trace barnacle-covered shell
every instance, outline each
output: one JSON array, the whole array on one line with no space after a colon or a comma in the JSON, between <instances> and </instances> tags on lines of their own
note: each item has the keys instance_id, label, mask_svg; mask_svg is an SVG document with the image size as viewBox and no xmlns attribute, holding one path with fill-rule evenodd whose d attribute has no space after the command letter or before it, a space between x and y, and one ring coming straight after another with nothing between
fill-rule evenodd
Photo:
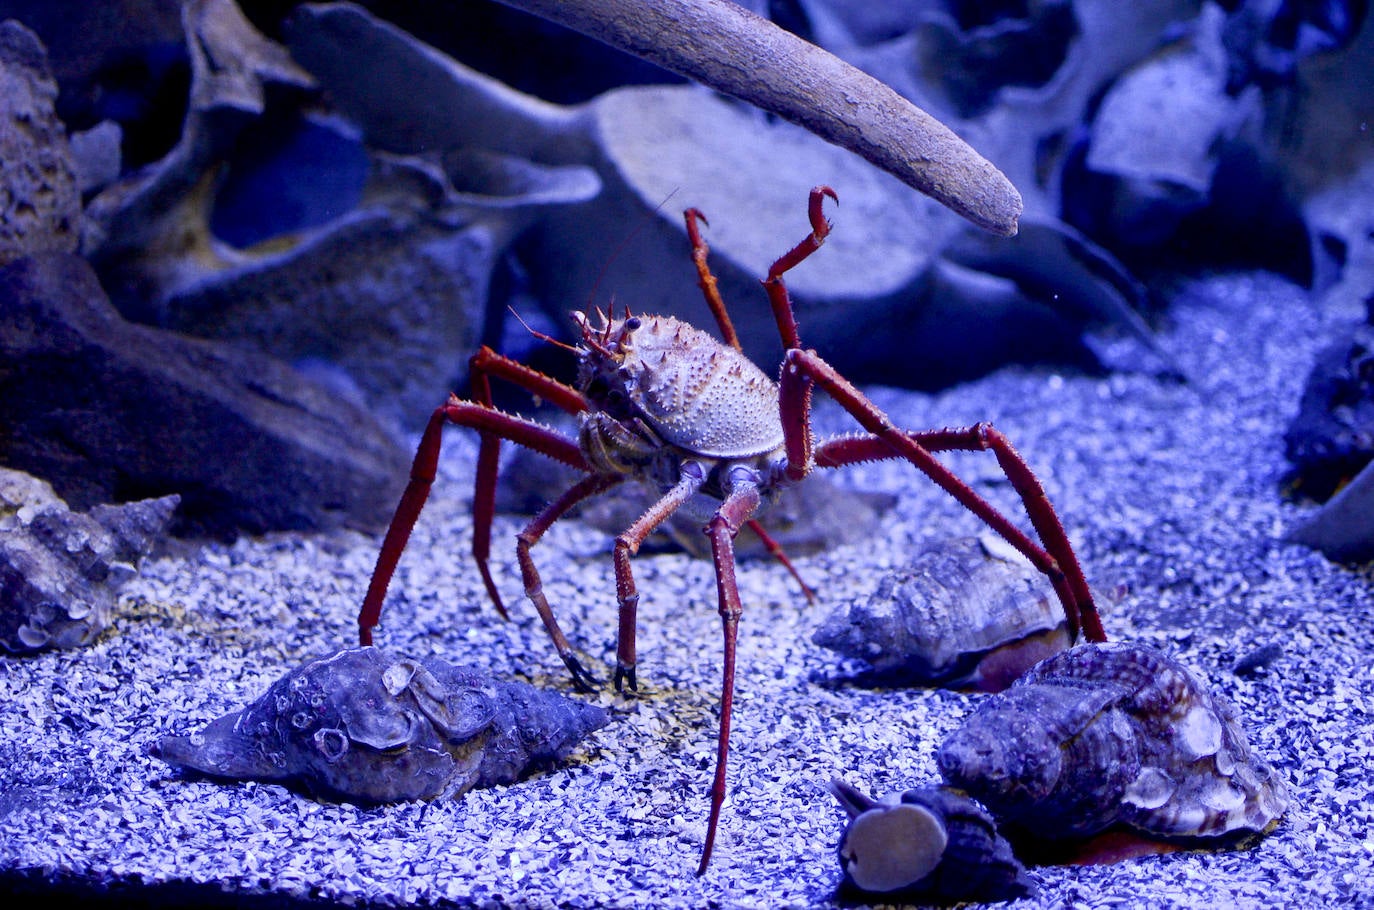
<instances>
[{"instance_id":1,"label":"barnacle-covered shell","mask_svg":"<svg viewBox=\"0 0 1374 910\"><path fill-rule=\"evenodd\" d=\"M47 482L20 471L0 467L0 647L16 654L88 645L109 625L118 589L137 573L138 565L167 525L180 499L176 495L120 505L99 505L84 513L72 512Z\"/></svg>"},{"instance_id":2,"label":"barnacle-covered shell","mask_svg":"<svg viewBox=\"0 0 1374 910\"><path fill-rule=\"evenodd\" d=\"M828 618L812 637L817 644L870 665L875 675L892 683L930 684L1000 691L1036 662L1069 646L1066 622L1048 580L999 536L987 535L956 538L925 551L906 566L885 576L868 601L858 601Z\"/></svg>"},{"instance_id":3,"label":"barnacle-covered shell","mask_svg":"<svg viewBox=\"0 0 1374 910\"><path fill-rule=\"evenodd\" d=\"M844 877L839 894L847 900L941 903L1008 900L1033 894L1035 887L1006 840L998 834L993 818L966 794L948 787L927 786L875 801L838 778L829 787L850 818L838 850Z\"/></svg>"},{"instance_id":4,"label":"barnacle-covered shell","mask_svg":"<svg viewBox=\"0 0 1374 910\"><path fill-rule=\"evenodd\" d=\"M154 756L177 767L224 779L271 781L293 784L314 795L368 803L456 797L473 788L514 782L534 770L564 760L582 738L609 722L605 710L518 682L496 681L482 673L435 660L392 659L371 646L344 650L296 668L273 684L265 695L242 710L225 715L194 736L166 735L150 750Z\"/></svg>"},{"instance_id":5,"label":"barnacle-covered shell","mask_svg":"<svg viewBox=\"0 0 1374 910\"><path fill-rule=\"evenodd\" d=\"M1005 692L988 700L940 748L936 760L944 779L984 803L1002 824L1042 838L1087 837L1118 823L1154 838L1205 838L1265 831L1283 815L1288 803L1287 785L1268 763L1254 755L1228 701L1209 689L1178 661L1146 646L1120 642L1082 645L1043 661Z\"/></svg>"}]
</instances>

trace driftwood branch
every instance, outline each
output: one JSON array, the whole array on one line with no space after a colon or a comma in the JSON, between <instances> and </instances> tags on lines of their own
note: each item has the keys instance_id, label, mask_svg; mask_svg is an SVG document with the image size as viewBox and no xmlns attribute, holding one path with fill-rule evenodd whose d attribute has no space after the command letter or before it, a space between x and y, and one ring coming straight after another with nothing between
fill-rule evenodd
<instances>
[{"instance_id":1,"label":"driftwood branch","mask_svg":"<svg viewBox=\"0 0 1374 910\"><path fill-rule=\"evenodd\" d=\"M988 231L1007 236L1015 235L1022 208L1021 196L1007 177L947 128L884 83L728 0L501 0L508 5L539 15L797 123L824 139L855 152Z\"/></svg>"}]
</instances>

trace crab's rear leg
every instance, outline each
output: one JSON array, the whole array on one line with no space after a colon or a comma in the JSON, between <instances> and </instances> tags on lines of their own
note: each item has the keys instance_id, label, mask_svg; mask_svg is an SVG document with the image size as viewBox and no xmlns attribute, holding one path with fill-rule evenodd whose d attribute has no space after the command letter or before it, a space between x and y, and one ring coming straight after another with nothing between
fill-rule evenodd
<instances>
[{"instance_id":1,"label":"crab's rear leg","mask_svg":"<svg viewBox=\"0 0 1374 910\"><path fill-rule=\"evenodd\" d=\"M377 624L389 583L435 479L444 428L448 423L469 427L496 440L507 439L581 470L591 472L576 442L536 422L500 412L485 404L463 400L452 394L448 401L433 412L422 435L412 467L409 480L383 541L375 569L359 613L359 642L364 645L372 644L372 629ZM479 474L476 501L494 501L495 466L487 478ZM490 510L483 516L474 505L474 538L480 524L485 520L486 535L489 542Z\"/></svg>"},{"instance_id":2,"label":"crab's rear leg","mask_svg":"<svg viewBox=\"0 0 1374 910\"><path fill-rule=\"evenodd\" d=\"M745 523L759 539L765 548L791 575L800 587L808 602L815 602L815 592L805 581L788 556L783 548L766 530L757 519L750 519Z\"/></svg>"},{"instance_id":3,"label":"crab's rear leg","mask_svg":"<svg viewBox=\"0 0 1374 910\"><path fill-rule=\"evenodd\" d=\"M723 667L716 763L710 795L711 799L705 843L697 874L704 874L711 857L727 786L726 777L735 675L737 632L742 609L736 580L733 541L741 525L750 519L759 506L760 497L756 482L748 472L732 472L731 491L706 528L711 545L718 590L718 598L724 642Z\"/></svg>"},{"instance_id":4,"label":"crab's rear leg","mask_svg":"<svg viewBox=\"0 0 1374 910\"><path fill-rule=\"evenodd\" d=\"M804 410L797 378L789 384L785 377L801 375L816 383L841 404L873 436L842 439L823 444L814 454L814 463L827 467L881 458L904 457L1020 551L1051 581L1065 612L1074 639L1081 634L1089 641L1106 641L1106 635L1085 578L1062 524L1037 478L1004 435L986 422L967 428L915 433L898 430L875 405L814 352L794 349L787 353L784 375L784 410ZM1036 543L1004 515L932 455L932 450L992 451L1020 498L1042 545Z\"/></svg>"}]
</instances>

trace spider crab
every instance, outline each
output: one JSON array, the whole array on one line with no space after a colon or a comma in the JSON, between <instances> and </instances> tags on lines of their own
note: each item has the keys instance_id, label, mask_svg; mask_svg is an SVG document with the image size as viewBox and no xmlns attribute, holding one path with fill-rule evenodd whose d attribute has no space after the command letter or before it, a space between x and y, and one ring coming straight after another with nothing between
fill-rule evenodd
<instances>
[{"instance_id":1,"label":"spider crab","mask_svg":"<svg viewBox=\"0 0 1374 910\"><path fill-rule=\"evenodd\" d=\"M802 481L817 467L832 468L873 460L905 458L1008 541L1050 578L1075 638L1106 639L1089 588L1061 524L1036 477L1005 437L989 424L916 432L899 429L858 390L812 350L803 349L783 275L820 248L831 227L823 212L825 198L839 203L833 188L818 185L809 192L810 234L773 263L763 283L786 350L777 383L745 357L707 262L708 249L698 229L705 216L691 208L684 215L701 288L724 342L674 317L630 314L571 313L581 336L577 384L568 385L482 346L470 360L472 401L452 396L432 413L421 439L408 483L386 535L359 616L360 642L370 644L390 579L435 478L444 426L452 423L480 433L473 508L473 554L490 598L503 618L507 615L488 566L501 440L509 440L585 472L584 476L532 519L516 537L516 553L526 592L578 688L590 689L592 681L569 644L544 593L531 551L548 528L578 503L628 480L644 481L660 490L660 497L614 542L613 561L619 610L615 687L636 689L636 616L639 597L630 560L659 523L700 495L719 500L705 525L714 561L725 649L717 751L706 837L697 875L708 867L724 798L734 683L737 630L742 608L735 577L734 536L747 523L790 571L791 564L754 519L764 500L782 487ZM1038 543L935 458L933 452L991 450L1024 504ZM527 418L501 412L492 405L491 378L509 381L582 419L576 440ZM818 386L850 412L866 432L814 441L810 425L811 395Z\"/></svg>"}]
</instances>

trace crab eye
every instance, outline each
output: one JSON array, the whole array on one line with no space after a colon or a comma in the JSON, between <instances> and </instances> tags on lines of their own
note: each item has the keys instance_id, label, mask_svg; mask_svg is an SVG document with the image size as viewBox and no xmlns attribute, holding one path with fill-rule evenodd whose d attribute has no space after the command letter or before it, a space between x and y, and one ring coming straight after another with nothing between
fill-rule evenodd
<instances>
[{"instance_id":1,"label":"crab eye","mask_svg":"<svg viewBox=\"0 0 1374 910\"><path fill-rule=\"evenodd\" d=\"M641 321L639 317L630 317L624 321L624 331L627 333L637 330L641 325Z\"/></svg>"}]
</instances>

